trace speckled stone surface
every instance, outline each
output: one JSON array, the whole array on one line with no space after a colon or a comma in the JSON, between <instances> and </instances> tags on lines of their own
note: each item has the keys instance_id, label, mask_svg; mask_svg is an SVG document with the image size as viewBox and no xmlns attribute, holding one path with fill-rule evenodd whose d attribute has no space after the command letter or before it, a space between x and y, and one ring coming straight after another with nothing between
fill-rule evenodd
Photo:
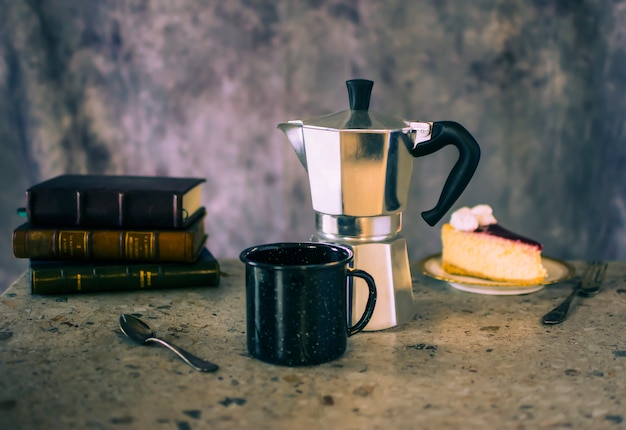
<instances>
[{"instance_id":1,"label":"speckled stone surface","mask_svg":"<svg viewBox=\"0 0 626 430\"><path fill-rule=\"evenodd\" d=\"M564 325L542 326L539 319L570 291L571 281L547 287L540 292L521 296L487 296L463 292L414 272L415 318L405 325L384 331L360 333L349 339L347 354L332 363L306 368L277 367L249 358L245 344L245 300L242 264L234 259L221 261L225 275L217 288L46 297L30 295L27 277L23 276L0 297L0 429L121 429L140 428L163 429L393 429L491 428L506 429L626 429L626 262L611 262L603 289L597 297L578 300ZM192 370L164 348L134 346L122 336L116 324L121 313L139 313L160 335L221 366L217 373L203 374Z\"/></svg>"}]
</instances>

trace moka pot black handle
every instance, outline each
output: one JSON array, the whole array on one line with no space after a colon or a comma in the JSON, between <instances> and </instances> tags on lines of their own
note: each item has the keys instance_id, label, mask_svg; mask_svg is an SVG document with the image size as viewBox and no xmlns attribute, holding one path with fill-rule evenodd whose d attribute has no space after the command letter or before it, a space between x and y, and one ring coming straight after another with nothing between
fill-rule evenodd
<instances>
[{"instance_id":1,"label":"moka pot black handle","mask_svg":"<svg viewBox=\"0 0 626 430\"><path fill-rule=\"evenodd\" d=\"M419 157L431 154L450 144L458 148L459 156L445 183L438 202L434 209L422 212L422 217L430 226L434 226L446 213L461 195L471 179L477 167L480 157L480 149L475 139L461 124L451 121L433 122L432 136L430 140L419 143L410 150L414 157Z\"/></svg>"}]
</instances>

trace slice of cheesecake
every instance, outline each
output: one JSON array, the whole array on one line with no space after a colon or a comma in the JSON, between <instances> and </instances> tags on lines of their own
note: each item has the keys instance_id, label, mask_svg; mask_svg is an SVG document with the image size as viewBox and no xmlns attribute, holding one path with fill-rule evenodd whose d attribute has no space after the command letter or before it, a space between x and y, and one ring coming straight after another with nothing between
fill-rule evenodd
<instances>
[{"instance_id":1,"label":"slice of cheesecake","mask_svg":"<svg viewBox=\"0 0 626 430\"><path fill-rule=\"evenodd\" d=\"M473 208L462 208L452 214L450 222L443 225L441 232L442 244L442 268L450 274L465 275L520 285L532 285L542 282L547 273L541 261L542 244L538 242L512 232L499 225L493 216L491 208L487 205L479 205Z\"/></svg>"}]
</instances>

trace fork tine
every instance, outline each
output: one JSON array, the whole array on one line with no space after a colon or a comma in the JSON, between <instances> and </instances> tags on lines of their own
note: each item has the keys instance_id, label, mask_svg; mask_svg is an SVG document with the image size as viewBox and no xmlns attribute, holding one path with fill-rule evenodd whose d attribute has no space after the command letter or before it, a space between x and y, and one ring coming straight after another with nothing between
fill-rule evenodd
<instances>
[{"instance_id":1,"label":"fork tine","mask_svg":"<svg viewBox=\"0 0 626 430\"><path fill-rule=\"evenodd\" d=\"M594 277L597 270L597 267L599 263L599 261L595 260L594 261L590 261L587 265L581 277L583 282L583 288L589 284Z\"/></svg>"},{"instance_id":2,"label":"fork tine","mask_svg":"<svg viewBox=\"0 0 626 430\"><path fill-rule=\"evenodd\" d=\"M595 261L589 266L590 270L585 272L583 276L583 280L582 285L580 290L580 294L589 297L595 295L599 291L600 287L604 280L608 264L605 262Z\"/></svg>"},{"instance_id":3,"label":"fork tine","mask_svg":"<svg viewBox=\"0 0 626 430\"><path fill-rule=\"evenodd\" d=\"M601 283L603 282L605 277L608 264L606 263L605 263L600 265L600 266L596 272L594 279L595 284L596 283Z\"/></svg>"}]
</instances>

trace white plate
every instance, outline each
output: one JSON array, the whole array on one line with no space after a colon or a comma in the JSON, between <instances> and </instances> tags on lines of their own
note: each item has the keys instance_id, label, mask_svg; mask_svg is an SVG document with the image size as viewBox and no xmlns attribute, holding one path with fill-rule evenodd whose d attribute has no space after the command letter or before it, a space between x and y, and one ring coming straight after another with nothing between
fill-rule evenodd
<instances>
[{"instance_id":1,"label":"white plate","mask_svg":"<svg viewBox=\"0 0 626 430\"><path fill-rule=\"evenodd\" d=\"M430 277L448 282L453 287L460 290L474 293L494 295L516 295L532 293L543 289L545 285L551 284L571 278L575 271L574 267L564 261L542 256L542 263L548 272L547 276L542 283L534 285L522 285L511 283L505 283L468 276L456 275L450 274L444 270L441 265L441 254L436 254L425 258L418 263L420 269L423 274Z\"/></svg>"}]
</instances>

